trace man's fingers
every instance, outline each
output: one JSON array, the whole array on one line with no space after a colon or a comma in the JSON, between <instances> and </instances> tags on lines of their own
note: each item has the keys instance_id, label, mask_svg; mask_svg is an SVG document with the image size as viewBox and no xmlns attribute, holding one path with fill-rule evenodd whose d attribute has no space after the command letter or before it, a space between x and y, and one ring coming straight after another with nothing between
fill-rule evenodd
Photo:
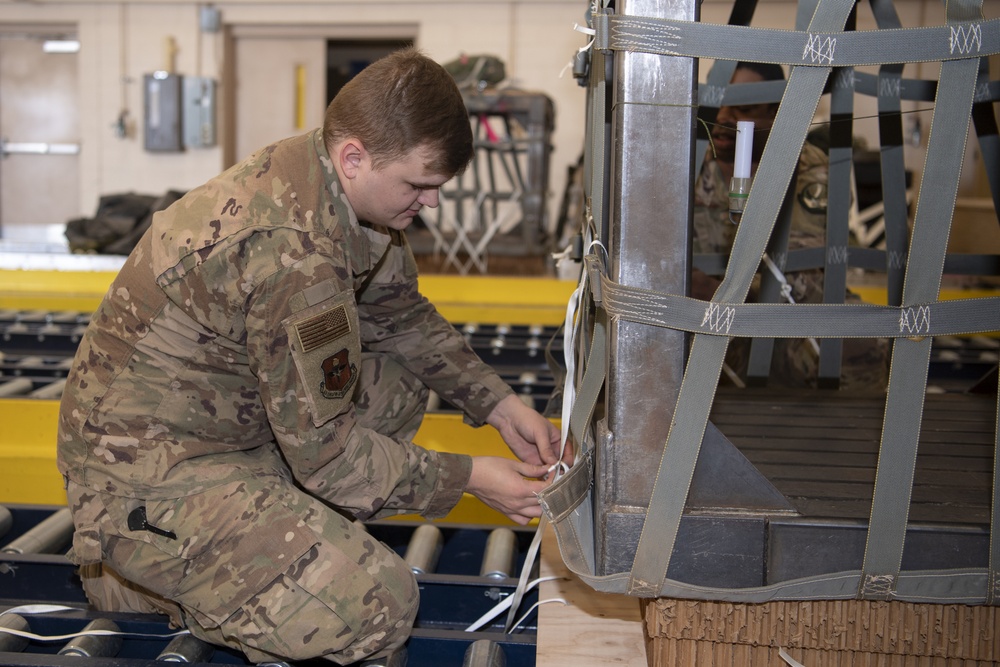
<instances>
[{"instance_id":1,"label":"man's fingers","mask_svg":"<svg viewBox=\"0 0 1000 667\"><path fill-rule=\"evenodd\" d=\"M523 477L533 479L541 479L548 473L550 466L545 464L532 464L521 462L515 470Z\"/></svg>"},{"instance_id":2,"label":"man's fingers","mask_svg":"<svg viewBox=\"0 0 1000 667\"><path fill-rule=\"evenodd\" d=\"M541 459L550 465L556 462L557 458L556 450L552 442L551 433L548 428L544 428L535 433L535 442L540 454Z\"/></svg>"}]
</instances>

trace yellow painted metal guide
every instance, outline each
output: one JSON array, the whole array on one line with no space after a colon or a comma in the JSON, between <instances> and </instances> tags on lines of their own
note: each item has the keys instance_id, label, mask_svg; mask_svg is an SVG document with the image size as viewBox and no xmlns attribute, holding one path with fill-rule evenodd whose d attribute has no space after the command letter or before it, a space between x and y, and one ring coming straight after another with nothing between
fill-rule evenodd
<instances>
[{"instance_id":1,"label":"yellow painted metal guide","mask_svg":"<svg viewBox=\"0 0 1000 667\"><path fill-rule=\"evenodd\" d=\"M463 323L557 326L562 323L569 297L575 287L573 282L542 278L432 276L420 277L421 290L450 322ZM58 401L10 398L0 402L0 503L65 505L63 484L55 465ZM115 271L76 271L0 269L0 309L93 312L115 276ZM452 413L428 413L415 439L421 446L441 451L480 455L509 456L509 451L493 428L475 429L463 423L461 415ZM506 518L467 495L444 521L483 524L509 523Z\"/></svg>"}]
</instances>

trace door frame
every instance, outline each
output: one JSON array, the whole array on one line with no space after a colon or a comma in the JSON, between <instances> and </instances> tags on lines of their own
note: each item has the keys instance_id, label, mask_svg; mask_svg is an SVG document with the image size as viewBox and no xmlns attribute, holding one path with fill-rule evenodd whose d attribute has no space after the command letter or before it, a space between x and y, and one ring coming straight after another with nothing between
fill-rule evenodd
<instances>
[{"instance_id":1,"label":"door frame","mask_svg":"<svg viewBox=\"0 0 1000 667\"><path fill-rule=\"evenodd\" d=\"M237 155L237 143L236 84L240 65L236 61L236 40L248 38L319 38L327 40L409 40L416 44L419 30L419 23L358 24L324 23L325 24L277 25L245 24L227 24L223 26L223 66L220 105L220 117L223 169L228 168L244 157Z\"/></svg>"}]
</instances>

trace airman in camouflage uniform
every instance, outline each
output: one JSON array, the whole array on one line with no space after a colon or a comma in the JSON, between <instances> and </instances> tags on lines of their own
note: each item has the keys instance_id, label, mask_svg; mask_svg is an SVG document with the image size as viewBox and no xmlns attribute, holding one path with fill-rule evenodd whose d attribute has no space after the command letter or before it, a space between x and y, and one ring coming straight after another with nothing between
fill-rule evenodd
<instances>
[{"instance_id":1,"label":"airman in camouflage uniform","mask_svg":"<svg viewBox=\"0 0 1000 667\"><path fill-rule=\"evenodd\" d=\"M159 213L113 283L80 344L60 410L58 457L76 527L71 557L78 564L88 597L100 609L168 613L173 623L211 642L239 648L253 661L318 657L344 664L392 650L407 639L419 599L414 577L404 562L354 521L403 513L443 517L467 490L523 524L538 513L539 478L554 461L559 430L521 402L418 291L415 263L402 232L422 205L437 206L438 187L469 163L472 147L468 116L454 82L441 67L411 49L370 65L332 103L323 129L269 145ZM431 452L411 443L422 416L429 388L465 412L471 423L494 425L522 461Z\"/></svg>"},{"instance_id":2,"label":"airman in camouflage uniform","mask_svg":"<svg viewBox=\"0 0 1000 667\"><path fill-rule=\"evenodd\" d=\"M716 151L708 151L695 184L693 220L693 252L729 255L738 227L730 218L728 193L735 157L735 127L738 120L752 120L755 124L753 166L758 163L777 109L777 104L755 104L733 107L721 106L712 136ZM827 208L828 156L824 150L807 141L804 145L798 161L793 208L787 247L789 251L824 246ZM845 339L842 360L841 388L856 391L881 391L887 383L889 348L887 340ZM816 387L818 378L818 355L810 341L805 339L775 339L769 386ZM783 274L791 287L790 296L797 303L821 303L823 299L823 269L811 269ZM784 78L779 66L755 63L739 63L733 77L733 84ZM749 339L734 339L730 345L726 360L731 369L745 379L750 345ZM705 299L711 298L718 281L695 275L693 295ZM760 286L756 280L749 299L753 300ZM856 295L848 291L845 301L859 301Z\"/></svg>"}]
</instances>

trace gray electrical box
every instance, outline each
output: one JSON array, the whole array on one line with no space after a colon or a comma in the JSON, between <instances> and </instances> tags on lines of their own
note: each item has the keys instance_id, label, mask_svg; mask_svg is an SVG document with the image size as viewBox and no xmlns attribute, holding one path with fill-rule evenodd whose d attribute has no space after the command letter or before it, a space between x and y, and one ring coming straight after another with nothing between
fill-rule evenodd
<instances>
[{"instance_id":1,"label":"gray electrical box","mask_svg":"<svg viewBox=\"0 0 1000 667\"><path fill-rule=\"evenodd\" d=\"M216 8L210 5L202 5L199 11L199 21L201 32L210 33L216 33L220 30L221 24L221 18L220 11Z\"/></svg>"},{"instance_id":2,"label":"gray electrical box","mask_svg":"<svg viewBox=\"0 0 1000 667\"><path fill-rule=\"evenodd\" d=\"M213 79L206 77L196 77L186 76L183 81L183 132L184 146L188 148L209 147L216 145L216 83Z\"/></svg>"},{"instance_id":3,"label":"gray electrical box","mask_svg":"<svg viewBox=\"0 0 1000 667\"><path fill-rule=\"evenodd\" d=\"M144 92L144 146L146 150L158 152L178 152L183 150L181 131L181 76L160 71L143 76Z\"/></svg>"}]
</instances>

